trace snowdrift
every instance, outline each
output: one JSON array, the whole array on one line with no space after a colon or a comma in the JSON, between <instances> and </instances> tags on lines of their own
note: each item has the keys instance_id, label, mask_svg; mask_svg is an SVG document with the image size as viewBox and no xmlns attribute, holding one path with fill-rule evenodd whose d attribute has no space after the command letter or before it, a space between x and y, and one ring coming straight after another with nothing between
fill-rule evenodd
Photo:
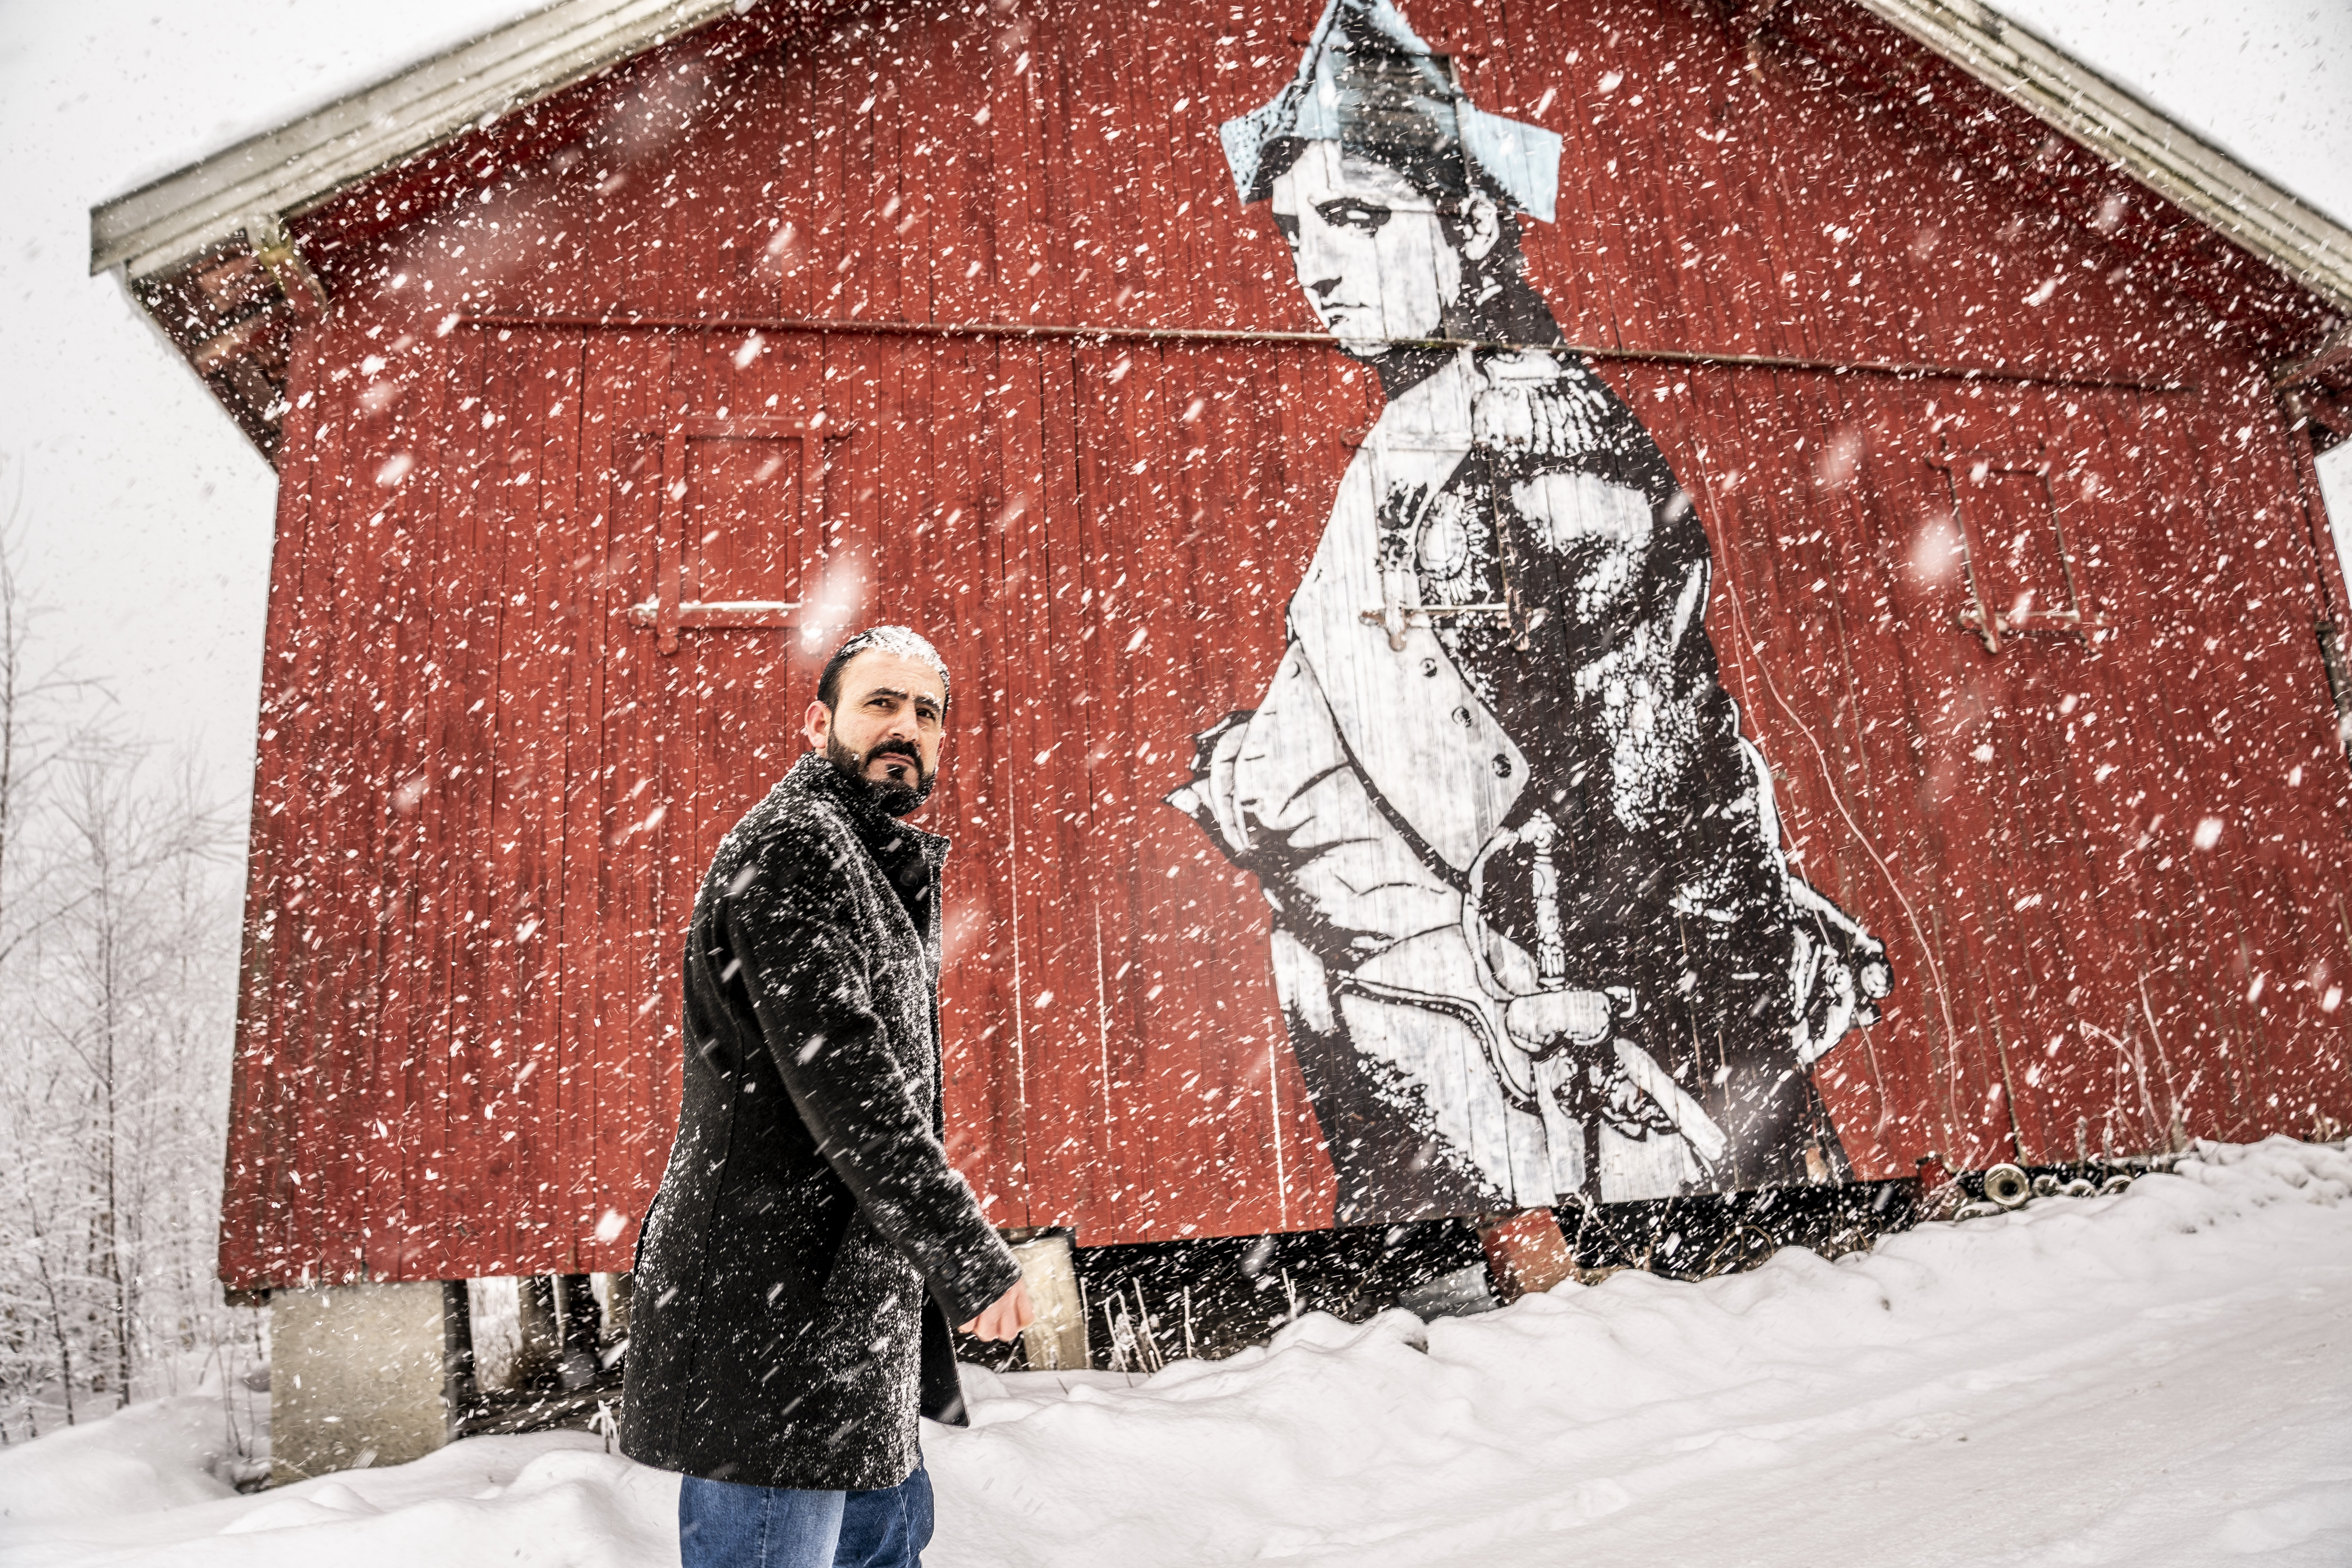
<instances>
[{"instance_id":1,"label":"snowdrift","mask_svg":"<svg viewBox=\"0 0 2352 1568\"><path fill-rule=\"evenodd\" d=\"M2202 1145L2178 1169L2109 1197L2042 1199L2004 1216L1925 1226L1832 1263L1790 1249L1754 1271L1692 1285L1624 1274L1468 1320L1303 1318L1268 1348L1153 1375L970 1373L975 1426L925 1433L942 1521L931 1564L1179 1564L1265 1559L1381 1565L1645 1561L1686 1564L2337 1563L2352 1561L2352 1154L2277 1138L2252 1147ZM675 1483L575 1433L470 1440L405 1468L348 1473L257 1496L230 1496L206 1473L203 1422L142 1407L0 1455L0 1557L22 1568L143 1563L299 1568L556 1563L651 1568L674 1563Z\"/></svg>"}]
</instances>

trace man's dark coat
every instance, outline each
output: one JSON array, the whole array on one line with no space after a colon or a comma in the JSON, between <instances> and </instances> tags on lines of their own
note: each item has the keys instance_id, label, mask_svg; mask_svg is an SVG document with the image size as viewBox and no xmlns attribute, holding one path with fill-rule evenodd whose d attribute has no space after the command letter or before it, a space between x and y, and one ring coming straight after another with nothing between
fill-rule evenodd
<instances>
[{"instance_id":1,"label":"man's dark coat","mask_svg":"<svg viewBox=\"0 0 2352 1568\"><path fill-rule=\"evenodd\" d=\"M803 757L724 839L698 898L686 954L684 1086L679 1132L638 1247L621 1438L625 1453L653 1466L709 1479L775 1487L866 1490L898 1485L918 1462L918 1414L962 1422L947 1323L972 1319L1019 1279L1017 1264L943 1152L939 1043L940 869L948 842L883 815L817 752Z\"/></svg>"}]
</instances>

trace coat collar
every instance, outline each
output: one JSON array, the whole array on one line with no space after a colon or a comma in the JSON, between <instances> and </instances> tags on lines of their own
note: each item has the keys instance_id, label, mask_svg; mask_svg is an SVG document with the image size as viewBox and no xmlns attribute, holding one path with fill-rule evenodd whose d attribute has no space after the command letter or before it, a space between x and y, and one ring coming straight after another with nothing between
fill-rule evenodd
<instances>
[{"instance_id":1,"label":"coat collar","mask_svg":"<svg viewBox=\"0 0 2352 1568\"><path fill-rule=\"evenodd\" d=\"M861 792L850 788L821 751L806 751L788 772L784 783L836 805L866 847L887 868L902 858L909 846L919 854L924 864L935 872L943 865L951 844L947 837L924 831L881 811Z\"/></svg>"}]
</instances>

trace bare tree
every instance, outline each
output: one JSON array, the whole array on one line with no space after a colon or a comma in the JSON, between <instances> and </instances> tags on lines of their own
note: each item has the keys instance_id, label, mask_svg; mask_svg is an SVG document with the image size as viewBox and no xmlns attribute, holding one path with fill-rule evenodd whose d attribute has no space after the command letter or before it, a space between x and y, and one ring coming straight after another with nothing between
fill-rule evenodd
<instances>
[{"instance_id":1,"label":"bare tree","mask_svg":"<svg viewBox=\"0 0 2352 1568\"><path fill-rule=\"evenodd\" d=\"M102 691L60 667L35 664L37 615L20 579L21 542L14 511L0 533L0 1142L11 1150L0 1216L0 1443L152 1393L167 1392L208 1353L226 1375L222 1345L239 1332L213 1278L236 948L231 825L194 777L164 774L149 750L109 722Z\"/></svg>"},{"instance_id":2,"label":"bare tree","mask_svg":"<svg viewBox=\"0 0 2352 1568\"><path fill-rule=\"evenodd\" d=\"M82 1389L119 1405L131 1398L143 1366L200 1347L195 1327L215 1298L207 1259L213 1238L226 1087L234 931L217 874L227 833L220 813L206 806L192 780L150 787L135 752L90 746L67 762L47 797L48 884L56 907L24 952L16 978L32 986L24 1015L62 1079L48 1134L62 1180L46 1208L79 1207L71 1236L52 1220L47 1268L84 1286Z\"/></svg>"},{"instance_id":3,"label":"bare tree","mask_svg":"<svg viewBox=\"0 0 2352 1568\"><path fill-rule=\"evenodd\" d=\"M56 762L75 751L78 737L70 719L60 711L62 700L99 692L98 683L55 661L37 668L31 659L34 629L43 608L25 593L19 564L24 549L21 482L17 483L0 530L0 963L41 923L37 918L28 923L18 905L25 868L19 838L29 798Z\"/></svg>"}]
</instances>

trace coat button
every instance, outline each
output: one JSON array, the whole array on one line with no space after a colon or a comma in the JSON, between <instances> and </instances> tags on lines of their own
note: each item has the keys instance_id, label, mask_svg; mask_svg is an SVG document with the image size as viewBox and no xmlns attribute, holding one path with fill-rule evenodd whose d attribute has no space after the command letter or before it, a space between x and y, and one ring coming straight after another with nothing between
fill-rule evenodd
<instances>
[{"instance_id":1,"label":"coat button","mask_svg":"<svg viewBox=\"0 0 2352 1568\"><path fill-rule=\"evenodd\" d=\"M1496 753L1492 760L1492 768L1498 778L1508 778L1512 772L1512 763L1506 754Z\"/></svg>"},{"instance_id":2,"label":"coat button","mask_svg":"<svg viewBox=\"0 0 2352 1568\"><path fill-rule=\"evenodd\" d=\"M1474 723L1473 716L1466 706L1457 706L1452 712L1452 717L1454 721L1465 729L1472 728Z\"/></svg>"},{"instance_id":3,"label":"coat button","mask_svg":"<svg viewBox=\"0 0 2352 1568\"><path fill-rule=\"evenodd\" d=\"M1439 673L1439 661L1433 658L1424 658L1421 663L1422 673L1427 678L1435 678Z\"/></svg>"}]
</instances>

